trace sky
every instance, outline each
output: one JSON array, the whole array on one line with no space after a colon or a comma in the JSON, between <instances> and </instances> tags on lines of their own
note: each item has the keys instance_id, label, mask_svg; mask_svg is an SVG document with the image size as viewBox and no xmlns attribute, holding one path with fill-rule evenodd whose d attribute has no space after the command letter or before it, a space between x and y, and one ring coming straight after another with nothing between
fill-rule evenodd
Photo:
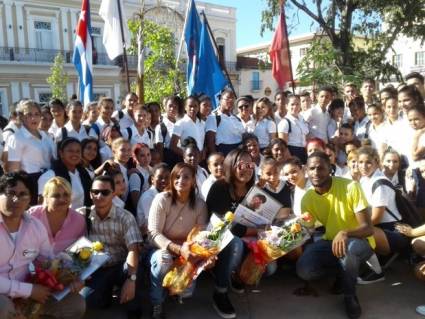
<instances>
[{"instance_id":1,"label":"sky","mask_svg":"<svg viewBox=\"0 0 425 319\"><path fill-rule=\"evenodd\" d=\"M203 0L206 2L227 6L234 7L236 8L237 22L237 48L241 48L262 43L271 42L273 35L273 31L268 31L264 33L263 37L260 36L261 20L261 13L266 7L266 0ZM305 15L300 13L298 18L292 21L293 26L289 31L289 36L311 32L310 27L311 20ZM295 12L288 12L287 15L291 15ZM291 24L289 20L287 24Z\"/></svg>"}]
</instances>

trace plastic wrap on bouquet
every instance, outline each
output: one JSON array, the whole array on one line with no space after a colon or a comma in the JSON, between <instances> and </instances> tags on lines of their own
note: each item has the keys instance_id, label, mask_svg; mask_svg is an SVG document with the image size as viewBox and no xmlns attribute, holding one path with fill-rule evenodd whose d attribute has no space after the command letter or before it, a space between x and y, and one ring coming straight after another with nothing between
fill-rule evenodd
<instances>
[{"instance_id":1,"label":"plastic wrap on bouquet","mask_svg":"<svg viewBox=\"0 0 425 319\"><path fill-rule=\"evenodd\" d=\"M215 224L210 226L208 230L202 230L198 227L194 227L189 234L187 238L187 242L190 243L189 248L192 253L202 258L204 260L196 265L194 265L182 257L181 256L176 260L171 269L166 275L163 280L163 287L166 287L171 295L181 294L204 269L207 261L210 258L217 255L225 246L229 239L227 235L230 233L229 229L233 220L233 214L229 212L225 216L223 221L219 220Z\"/></svg>"},{"instance_id":2,"label":"plastic wrap on bouquet","mask_svg":"<svg viewBox=\"0 0 425 319\"><path fill-rule=\"evenodd\" d=\"M248 244L250 252L242 264L239 274L240 279L247 285L257 285L266 269L267 265L271 262L283 256L298 247L304 244L310 237L309 229L314 223L310 215L304 214L300 217L297 217L290 220L280 227L276 226L271 226L268 230L258 233L258 240L252 242Z\"/></svg>"}]
</instances>

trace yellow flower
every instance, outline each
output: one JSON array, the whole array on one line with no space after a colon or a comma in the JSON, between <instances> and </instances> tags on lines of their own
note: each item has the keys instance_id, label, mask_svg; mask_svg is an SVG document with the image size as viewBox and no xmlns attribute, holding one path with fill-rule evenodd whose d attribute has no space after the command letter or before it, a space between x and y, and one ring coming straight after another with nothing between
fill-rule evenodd
<instances>
[{"instance_id":1,"label":"yellow flower","mask_svg":"<svg viewBox=\"0 0 425 319\"><path fill-rule=\"evenodd\" d=\"M225 214L224 219L225 221L229 223L231 223L234 219L234 214L231 212L229 211Z\"/></svg>"},{"instance_id":2,"label":"yellow flower","mask_svg":"<svg viewBox=\"0 0 425 319\"><path fill-rule=\"evenodd\" d=\"M98 241L94 242L92 244L92 249L97 252L99 252L103 250L104 248L102 243Z\"/></svg>"},{"instance_id":3,"label":"yellow flower","mask_svg":"<svg viewBox=\"0 0 425 319\"><path fill-rule=\"evenodd\" d=\"M290 230L293 233L297 233L301 231L301 229L302 229L300 224L299 223L295 223L291 225Z\"/></svg>"},{"instance_id":4,"label":"yellow flower","mask_svg":"<svg viewBox=\"0 0 425 319\"><path fill-rule=\"evenodd\" d=\"M224 222L221 221L217 222L217 223L214 228L217 229L222 229L220 228L224 227Z\"/></svg>"},{"instance_id":5,"label":"yellow flower","mask_svg":"<svg viewBox=\"0 0 425 319\"><path fill-rule=\"evenodd\" d=\"M85 247L81 249L79 253L79 258L83 261L88 261L91 256L91 249L89 247Z\"/></svg>"}]
</instances>

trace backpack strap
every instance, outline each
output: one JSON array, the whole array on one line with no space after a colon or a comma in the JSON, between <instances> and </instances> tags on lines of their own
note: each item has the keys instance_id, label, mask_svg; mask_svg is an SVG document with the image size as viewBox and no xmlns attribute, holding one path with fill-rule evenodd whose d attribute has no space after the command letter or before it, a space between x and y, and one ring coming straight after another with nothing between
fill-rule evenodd
<instances>
[{"instance_id":1,"label":"backpack strap","mask_svg":"<svg viewBox=\"0 0 425 319\"><path fill-rule=\"evenodd\" d=\"M100 138L100 130L99 126L95 123L93 123L91 127L91 129L93 129L98 136L99 140Z\"/></svg>"},{"instance_id":2,"label":"backpack strap","mask_svg":"<svg viewBox=\"0 0 425 319\"><path fill-rule=\"evenodd\" d=\"M89 125L83 125L83 126L85 130L87 135L89 135L89 133L91 126Z\"/></svg>"},{"instance_id":3,"label":"backpack strap","mask_svg":"<svg viewBox=\"0 0 425 319\"><path fill-rule=\"evenodd\" d=\"M284 119L287 121L288 125L288 133L289 135L292 131L292 126L291 121L287 118L285 117Z\"/></svg>"},{"instance_id":4,"label":"backpack strap","mask_svg":"<svg viewBox=\"0 0 425 319\"><path fill-rule=\"evenodd\" d=\"M128 136L128 141L131 141L132 135L133 135L131 127L128 127L126 128Z\"/></svg>"},{"instance_id":5,"label":"backpack strap","mask_svg":"<svg viewBox=\"0 0 425 319\"><path fill-rule=\"evenodd\" d=\"M118 113L118 117L120 121L124 116L124 114L122 110L119 110Z\"/></svg>"},{"instance_id":6,"label":"backpack strap","mask_svg":"<svg viewBox=\"0 0 425 319\"><path fill-rule=\"evenodd\" d=\"M371 121L368 121L366 124L366 131L364 137L366 139L370 138L369 137L369 132L371 124Z\"/></svg>"},{"instance_id":7,"label":"backpack strap","mask_svg":"<svg viewBox=\"0 0 425 319\"><path fill-rule=\"evenodd\" d=\"M8 131L12 133L12 134L15 133L15 130L10 127L6 128L2 131L4 132L7 132Z\"/></svg>"},{"instance_id":8,"label":"backpack strap","mask_svg":"<svg viewBox=\"0 0 425 319\"><path fill-rule=\"evenodd\" d=\"M164 145L165 143L165 139L168 131L166 126L164 122L160 122L160 127L161 133L163 140Z\"/></svg>"},{"instance_id":9,"label":"backpack strap","mask_svg":"<svg viewBox=\"0 0 425 319\"><path fill-rule=\"evenodd\" d=\"M383 178L375 181L372 186L372 195L378 187L384 185L389 187L395 192L397 191L392 183L387 179ZM396 217L394 213L386 206L385 209L396 221L400 221L402 220L397 217Z\"/></svg>"},{"instance_id":10,"label":"backpack strap","mask_svg":"<svg viewBox=\"0 0 425 319\"><path fill-rule=\"evenodd\" d=\"M217 130L221 122L221 115L216 113L215 115L217 128Z\"/></svg>"},{"instance_id":11,"label":"backpack strap","mask_svg":"<svg viewBox=\"0 0 425 319\"><path fill-rule=\"evenodd\" d=\"M68 132L66 128L64 127L61 128L62 140L63 140L67 138L68 136Z\"/></svg>"}]
</instances>

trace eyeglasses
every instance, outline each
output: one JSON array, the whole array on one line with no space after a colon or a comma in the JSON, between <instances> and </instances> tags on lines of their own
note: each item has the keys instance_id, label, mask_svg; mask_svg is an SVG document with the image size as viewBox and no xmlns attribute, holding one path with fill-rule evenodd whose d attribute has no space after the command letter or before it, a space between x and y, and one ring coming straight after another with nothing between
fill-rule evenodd
<instances>
[{"instance_id":1,"label":"eyeglasses","mask_svg":"<svg viewBox=\"0 0 425 319\"><path fill-rule=\"evenodd\" d=\"M254 169L255 167L255 163L253 162L240 162L237 164L237 168L240 170L250 169Z\"/></svg>"},{"instance_id":2,"label":"eyeglasses","mask_svg":"<svg viewBox=\"0 0 425 319\"><path fill-rule=\"evenodd\" d=\"M100 194L105 197L110 195L112 192L112 190L106 189L91 189L90 191L92 194L96 196Z\"/></svg>"},{"instance_id":3,"label":"eyeglasses","mask_svg":"<svg viewBox=\"0 0 425 319\"><path fill-rule=\"evenodd\" d=\"M20 200L27 200L31 198L31 195L27 192L22 192L18 193L12 192L5 192L3 195L9 200L15 201Z\"/></svg>"},{"instance_id":4,"label":"eyeglasses","mask_svg":"<svg viewBox=\"0 0 425 319\"><path fill-rule=\"evenodd\" d=\"M239 105L238 108L241 109L245 108L249 108L250 105L248 104L241 104L243 105Z\"/></svg>"}]
</instances>

